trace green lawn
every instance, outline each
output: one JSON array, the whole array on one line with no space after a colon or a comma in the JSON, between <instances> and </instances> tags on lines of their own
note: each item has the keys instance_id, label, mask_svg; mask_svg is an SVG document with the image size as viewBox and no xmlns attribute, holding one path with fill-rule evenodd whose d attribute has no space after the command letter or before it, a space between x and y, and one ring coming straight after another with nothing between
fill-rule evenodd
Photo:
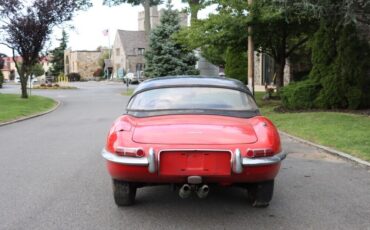
<instances>
[{"instance_id":1,"label":"green lawn","mask_svg":"<svg viewBox=\"0 0 370 230\"><path fill-rule=\"evenodd\" d=\"M49 98L38 96L32 96L28 99L20 99L20 95L12 94L0 94L0 123L9 121L28 116L42 112L46 111L52 108L56 103L55 101Z\"/></svg>"},{"instance_id":2,"label":"green lawn","mask_svg":"<svg viewBox=\"0 0 370 230\"><path fill-rule=\"evenodd\" d=\"M273 108L281 104L279 101L268 101L268 102L261 100L264 93L256 93L256 100L260 107L262 114L272 120L279 129L291 134L316 143L334 148L338 150L346 152L365 160L370 161L370 116L331 112L311 112L289 113L278 113L273 110Z\"/></svg>"}]
</instances>

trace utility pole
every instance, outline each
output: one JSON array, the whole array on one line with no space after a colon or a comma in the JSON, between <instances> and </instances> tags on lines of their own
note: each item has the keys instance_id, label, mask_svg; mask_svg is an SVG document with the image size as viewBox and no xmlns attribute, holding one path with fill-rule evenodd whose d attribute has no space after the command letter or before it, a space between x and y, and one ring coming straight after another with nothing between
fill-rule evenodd
<instances>
[{"instance_id":1,"label":"utility pole","mask_svg":"<svg viewBox=\"0 0 370 230\"><path fill-rule=\"evenodd\" d=\"M248 29L248 86L253 95L254 95L255 91L254 93L254 46L253 35L252 37L253 30L252 26L249 26ZM248 4L251 6L253 4L253 0L248 0ZM250 11L249 14L251 13Z\"/></svg>"}]
</instances>

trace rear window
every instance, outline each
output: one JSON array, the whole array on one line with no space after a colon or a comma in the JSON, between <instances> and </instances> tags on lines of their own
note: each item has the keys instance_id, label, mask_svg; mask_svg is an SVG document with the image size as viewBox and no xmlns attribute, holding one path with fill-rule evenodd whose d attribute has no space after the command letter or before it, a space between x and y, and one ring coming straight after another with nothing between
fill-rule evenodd
<instances>
[{"instance_id":1,"label":"rear window","mask_svg":"<svg viewBox=\"0 0 370 230\"><path fill-rule=\"evenodd\" d=\"M177 87L175 88L162 88L145 91L134 96L127 107L128 110L144 111L167 110L215 110L238 111L254 111L258 109L252 97L245 93L237 90L222 88L196 87Z\"/></svg>"}]
</instances>

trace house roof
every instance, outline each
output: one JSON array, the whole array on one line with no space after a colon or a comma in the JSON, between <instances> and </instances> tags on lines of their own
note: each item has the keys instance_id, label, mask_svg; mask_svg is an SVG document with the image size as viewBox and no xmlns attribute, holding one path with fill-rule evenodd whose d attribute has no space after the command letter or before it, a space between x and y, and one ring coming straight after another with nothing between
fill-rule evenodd
<instances>
[{"instance_id":1,"label":"house roof","mask_svg":"<svg viewBox=\"0 0 370 230\"><path fill-rule=\"evenodd\" d=\"M132 31L122 30L118 30L118 34L124 50L127 56L128 55L136 55L135 50L135 48L147 48L148 44L147 44L144 31Z\"/></svg>"}]
</instances>

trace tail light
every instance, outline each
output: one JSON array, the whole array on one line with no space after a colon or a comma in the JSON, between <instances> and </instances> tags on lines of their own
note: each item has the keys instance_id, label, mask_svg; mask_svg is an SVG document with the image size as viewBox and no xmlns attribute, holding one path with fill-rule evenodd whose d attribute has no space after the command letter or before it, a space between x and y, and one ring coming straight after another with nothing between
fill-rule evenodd
<instances>
[{"instance_id":1,"label":"tail light","mask_svg":"<svg viewBox=\"0 0 370 230\"><path fill-rule=\"evenodd\" d=\"M274 154L273 150L268 148L264 149L248 149L247 152L247 157L250 158L266 157L273 156Z\"/></svg>"},{"instance_id":2,"label":"tail light","mask_svg":"<svg viewBox=\"0 0 370 230\"><path fill-rule=\"evenodd\" d=\"M121 147L117 147L115 151L116 154L120 156L123 156L136 157L140 158L145 156L145 153L143 149L141 148L131 148Z\"/></svg>"}]
</instances>

